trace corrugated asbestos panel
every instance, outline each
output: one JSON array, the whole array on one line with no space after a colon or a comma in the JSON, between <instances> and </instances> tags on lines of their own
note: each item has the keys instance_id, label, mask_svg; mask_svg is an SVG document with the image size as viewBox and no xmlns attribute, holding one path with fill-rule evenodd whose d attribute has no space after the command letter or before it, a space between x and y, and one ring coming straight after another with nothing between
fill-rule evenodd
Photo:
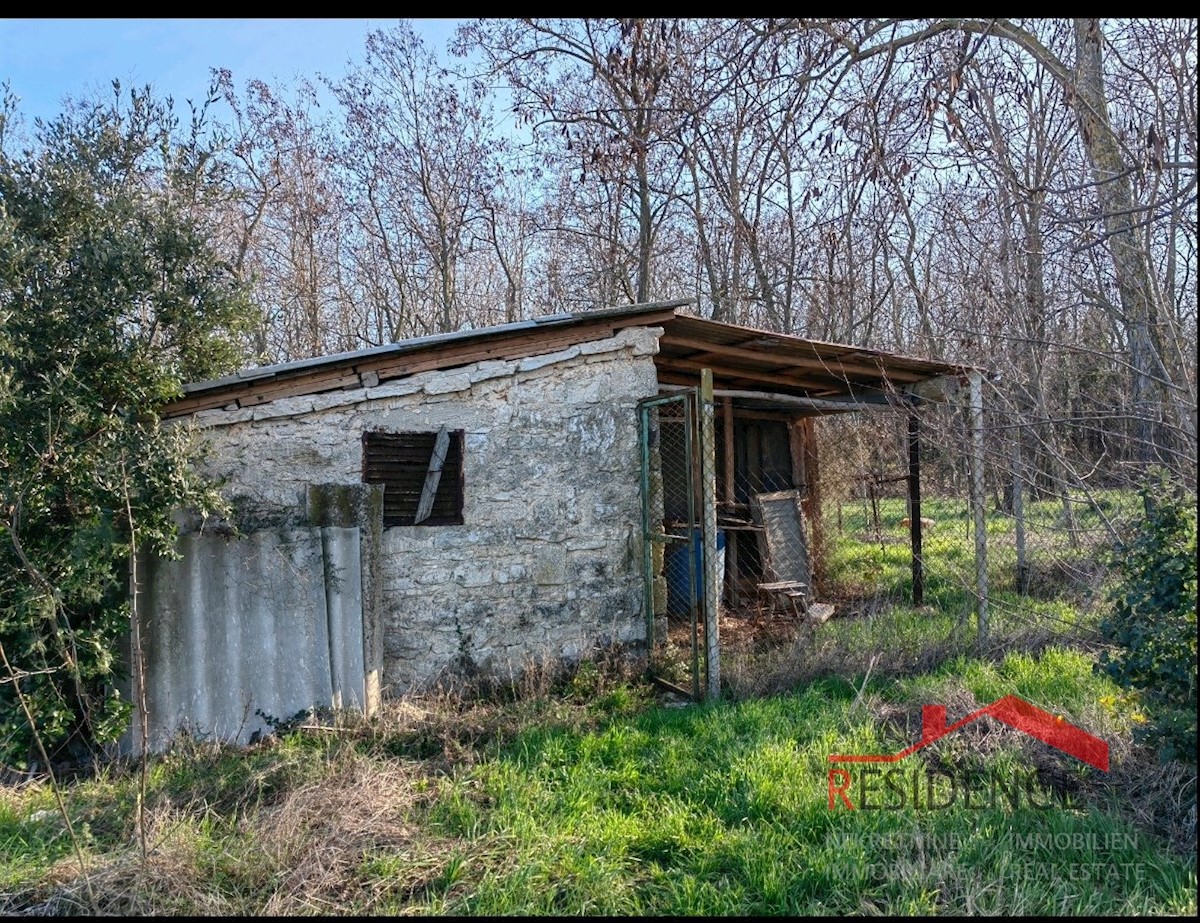
<instances>
[{"instance_id":1,"label":"corrugated asbestos panel","mask_svg":"<svg viewBox=\"0 0 1200 923\"><path fill-rule=\"evenodd\" d=\"M143 559L139 603L146 671L150 748L161 751L180 730L202 738L247 743L255 733L271 730L269 719L286 720L306 709L341 704L360 707L365 701L359 531L355 527L254 532L234 542L223 536L192 534L179 538L180 560ZM135 715L127 746L136 747L140 737L140 719Z\"/></svg>"}]
</instances>

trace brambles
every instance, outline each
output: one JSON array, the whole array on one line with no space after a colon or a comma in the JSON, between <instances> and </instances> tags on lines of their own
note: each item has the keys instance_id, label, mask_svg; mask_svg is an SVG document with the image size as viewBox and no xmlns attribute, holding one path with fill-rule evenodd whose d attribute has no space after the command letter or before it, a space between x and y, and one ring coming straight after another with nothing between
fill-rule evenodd
<instances>
[{"instance_id":1,"label":"brambles","mask_svg":"<svg viewBox=\"0 0 1200 923\"><path fill-rule=\"evenodd\" d=\"M1112 594L1113 610L1100 626L1103 634L1118 646L1115 651L1104 651L1097 666L1124 686L1144 689L1151 704L1152 718L1143 735L1157 746L1161 760L1178 759L1195 760L1197 736L1196 658L1197 654L1197 538L1194 500L1189 507L1163 474L1142 491L1147 517L1132 537L1117 548L1113 562L1122 579Z\"/></svg>"}]
</instances>

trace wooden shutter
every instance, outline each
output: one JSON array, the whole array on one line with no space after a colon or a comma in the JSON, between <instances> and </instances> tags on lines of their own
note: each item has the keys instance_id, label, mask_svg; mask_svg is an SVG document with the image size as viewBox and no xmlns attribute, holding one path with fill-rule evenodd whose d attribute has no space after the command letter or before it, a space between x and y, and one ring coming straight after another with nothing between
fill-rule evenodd
<instances>
[{"instance_id":1,"label":"wooden shutter","mask_svg":"<svg viewBox=\"0 0 1200 923\"><path fill-rule=\"evenodd\" d=\"M364 432L363 437L363 482L384 485L384 527L413 525L425 485L438 432L408 432L404 433ZM421 521L420 525L451 525L463 523L463 459L464 431L449 432L449 443L429 516Z\"/></svg>"}]
</instances>

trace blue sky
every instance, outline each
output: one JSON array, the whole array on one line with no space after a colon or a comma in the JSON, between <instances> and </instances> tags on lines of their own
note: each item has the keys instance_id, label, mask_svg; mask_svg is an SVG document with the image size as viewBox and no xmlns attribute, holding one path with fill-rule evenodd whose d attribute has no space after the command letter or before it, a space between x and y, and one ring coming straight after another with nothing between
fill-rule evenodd
<instances>
[{"instance_id":1,"label":"blue sky","mask_svg":"<svg viewBox=\"0 0 1200 923\"><path fill-rule=\"evenodd\" d=\"M395 19L0 19L0 83L8 81L11 91L21 99L18 110L30 126L37 116L48 118L59 112L64 95L85 95L98 90L106 93L114 77L126 86L152 84L160 95L171 95L184 112L186 98L200 99L208 87L210 67L228 67L239 87L249 78L289 82L298 75L342 75L349 59L360 59L366 32L394 24ZM413 20L418 32L436 49L442 50L457 21L446 19Z\"/></svg>"}]
</instances>

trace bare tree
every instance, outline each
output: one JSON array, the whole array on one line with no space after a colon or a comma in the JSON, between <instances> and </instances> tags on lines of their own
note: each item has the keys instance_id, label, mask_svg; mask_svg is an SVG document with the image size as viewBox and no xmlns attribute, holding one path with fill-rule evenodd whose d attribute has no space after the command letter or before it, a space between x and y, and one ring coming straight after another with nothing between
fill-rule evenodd
<instances>
[{"instance_id":1,"label":"bare tree","mask_svg":"<svg viewBox=\"0 0 1200 923\"><path fill-rule=\"evenodd\" d=\"M495 185L495 167L487 152L493 139L481 86L460 86L441 66L406 22L388 31L376 31L368 37L365 61L342 81L330 85L345 118L345 132L336 157L349 180L351 200L367 257L355 260L360 271L366 273L377 260L381 270L369 285L399 306L390 337L457 329L469 315L460 267L473 242L471 227L485 219L487 194Z\"/></svg>"},{"instance_id":2,"label":"bare tree","mask_svg":"<svg viewBox=\"0 0 1200 923\"><path fill-rule=\"evenodd\" d=\"M948 88L947 107L962 79L963 66L984 43L1002 41L1016 46L1059 84L1076 120L1080 142L1087 158L1088 174L1081 179L1095 200L1095 211L1083 219L1096 225L1092 243L1104 246L1111 262L1118 302L1107 306L1126 337L1137 457L1143 465L1153 458L1156 408L1170 404L1169 374L1164 363L1156 288L1151 275L1149 258L1139 229L1155 212L1135 200L1132 178L1139 170L1138 156L1114 128L1106 76L1106 48L1110 48L1098 19L1075 19L1068 24L1051 21L1024 24L1009 20L946 19L924 22L884 20L821 22L797 21L797 29L817 28L842 48L847 68L882 55L890 59L903 49L924 47L949 37L952 45L942 47L957 59L943 72ZM1194 190L1194 163L1188 188ZM1163 204L1177 208L1179 200Z\"/></svg>"},{"instance_id":3,"label":"bare tree","mask_svg":"<svg viewBox=\"0 0 1200 923\"><path fill-rule=\"evenodd\" d=\"M493 73L502 76L512 88L518 115L547 143L547 131L579 174L579 182L616 183L624 188L606 193L606 198L620 209L627 188L636 237L632 247L636 264L631 301L646 301L651 297L656 228L664 216L663 197L655 192L654 174L660 172L676 113L665 90L671 69L678 66L679 21L662 20L528 19L522 20L485 20L465 26L459 38L459 48L476 47L487 56ZM623 245L617 234L609 232L615 262Z\"/></svg>"},{"instance_id":4,"label":"bare tree","mask_svg":"<svg viewBox=\"0 0 1200 923\"><path fill-rule=\"evenodd\" d=\"M347 324L336 283L339 269L340 221L344 212L341 192L331 167L324 129L313 120L314 99L312 87L301 84L291 100L261 81L250 81L239 96L229 71L216 72L217 87L232 114L228 153L240 208L229 220L231 260L239 275L255 284L265 323L256 343L260 353L278 362L349 348L354 344L352 324Z\"/></svg>"}]
</instances>

